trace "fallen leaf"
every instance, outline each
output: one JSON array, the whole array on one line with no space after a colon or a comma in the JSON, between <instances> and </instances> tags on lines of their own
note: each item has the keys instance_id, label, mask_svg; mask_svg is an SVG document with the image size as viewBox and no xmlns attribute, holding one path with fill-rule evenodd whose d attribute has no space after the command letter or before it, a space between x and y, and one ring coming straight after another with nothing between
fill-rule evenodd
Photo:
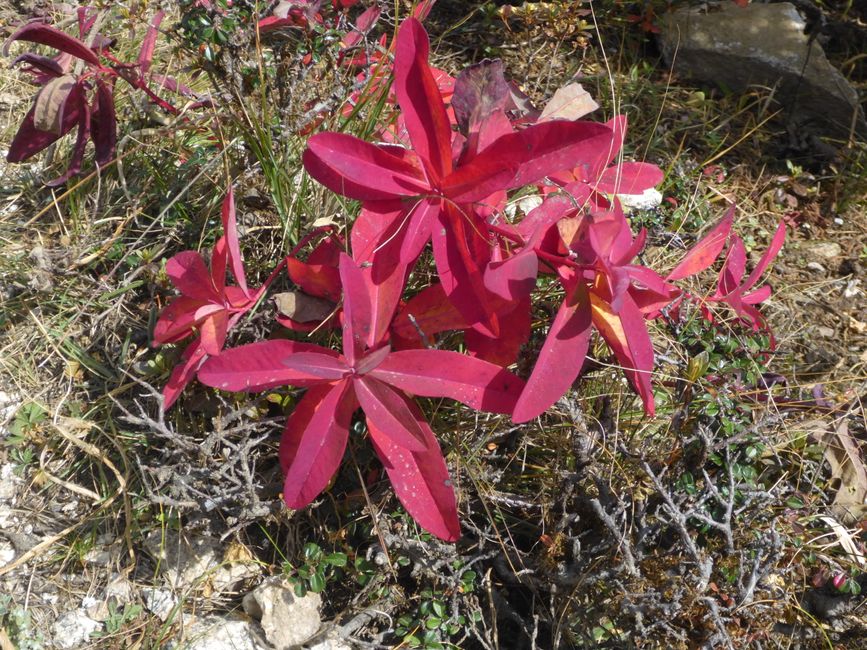
<instances>
[{"instance_id":1,"label":"fallen leaf","mask_svg":"<svg viewBox=\"0 0 867 650\"><path fill-rule=\"evenodd\" d=\"M598 109L598 105L587 91L578 83L572 83L558 89L543 110L538 122L552 120L576 120Z\"/></svg>"},{"instance_id":2,"label":"fallen leaf","mask_svg":"<svg viewBox=\"0 0 867 650\"><path fill-rule=\"evenodd\" d=\"M833 515L844 525L849 526L855 524L867 515L867 472L858 443L848 432L848 422L842 418L833 430L826 424L815 427L812 432L813 437L824 447L824 457L832 469L832 478L839 481L839 487L831 508Z\"/></svg>"},{"instance_id":3,"label":"fallen leaf","mask_svg":"<svg viewBox=\"0 0 867 650\"><path fill-rule=\"evenodd\" d=\"M300 291L288 291L273 295L278 312L283 316L300 323L304 323L316 321L324 321L334 311L335 305L327 300L311 296Z\"/></svg>"}]
</instances>

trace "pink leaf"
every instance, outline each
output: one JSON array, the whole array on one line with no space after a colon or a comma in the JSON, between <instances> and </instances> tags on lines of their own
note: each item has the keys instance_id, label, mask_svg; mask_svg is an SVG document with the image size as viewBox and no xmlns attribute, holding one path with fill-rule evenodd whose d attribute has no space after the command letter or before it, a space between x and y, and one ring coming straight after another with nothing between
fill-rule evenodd
<instances>
[{"instance_id":1,"label":"pink leaf","mask_svg":"<svg viewBox=\"0 0 867 650\"><path fill-rule=\"evenodd\" d=\"M599 123L577 121L573 122L554 121L536 124L520 131L502 136L467 164L461 167L447 178L445 191L450 198L457 202L471 202L483 199L499 189L512 189L536 182L544 177L575 166L576 162L591 160L599 155L599 150L611 144L612 132L608 127Z\"/></svg>"},{"instance_id":2,"label":"pink leaf","mask_svg":"<svg viewBox=\"0 0 867 650\"><path fill-rule=\"evenodd\" d=\"M567 297L552 323L531 375L515 406L512 417L515 422L526 422L542 414L567 392L579 374L588 350L591 330L590 306L586 288L582 282L567 292Z\"/></svg>"},{"instance_id":3,"label":"pink leaf","mask_svg":"<svg viewBox=\"0 0 867 650\"><path fill-rule=\"evenodd\" d=\"M656 165L640 162L626 162L608 168L604 171L596 185L597 190L612 194L640 194L646 190L656 186L664 180L663 172Z\"/></svg>"},{"instance_id":4,"label":"pink leaf","mask_svg":"<svg viewBox=\"0 0 867 650\"><path fill-rule=\"evenodd\" d=\"M164 399L163 410L168 411L189 383L195 378L198 367L207 356L202 347L198 338L187 346L181 357L181 363L175 366L168 382L165 386L162 393Z\"/></svg>"},{"instance_id":5,"label":"pink leaf","mask_svg":"<svg viewBox=\"0 0 867 650\"><path fill-rule=\"evenodd\" d=\"M174 299L161 313L159 319L154 327L153 342L155 346L179 341L192 333L193 328L197 323L195 315L196 310L203 305L202 301L182 296Z\"/></svg>"},{"instance_id":6,"label":"pink leaf","mask_svg":"<svg viewBox=\"0 0 867 650\"><path fill-rule=\"evenodd\" d=\"M430 397L448 397L477 410L499 413L511 413L514 404L523 387L523 381L499 366L455 352L440 350L405 350L393 352L378 367L371 371L370 375L395 387L412 394Z\"/></svg>"},{"instance_id":7,"label":"pink leaf","mask_svg":"<svg viewBox=\"0 0 867 650\"><path fill-rule=\"evenodd\" d=\"M350 365L354 365L356 359L364 349L372 331L371 325L372 313L370 298L365 280L359 268L347 254L341 254L339 265L340 276L344 292L343 303L343 345L344 353Z\"/></svg>"},{"instance_id":8,"label":"pink leaf","mask_svg":"<svg viewBox=\"0 0 867 650\"><path fill-rule=\"evenodd\" d=\"M347 382L340 382L334 385L317 386L310 389L297 405L287 421L280 444L279 455L281 466L285 474L283 497L288 507L297 509L305 507L324 490L338 469L343 456L348 438L348 427L357 405Z\"/></svg>"},{"instance_id":9,"label":"pink leaf","mask_svg":"<svg viewBox=\"0 0 867 650\"><path fill-rule=\"evenodd\" d=\"M154 16L148 29L141 45L138 57L138 64L142 74L146 74L149 70L153 57L156 41L159 35L159 27L164 16L165 12L159 9Z\"/></svg>"},{"instance_id":10,"label":"pink leaf","mask_svg":"<svg viewBox=\"0 0 867 650\"><path fill-rule=\"evenodd\" d=\"M311 352L296 352L284 358L282 362L285 367L311 377L316 377L326 381L335 381L341 379L349 372L349 368L343 360L330 354L310 351Z\"/></svg>"},{"instance_id":11,"label":"pink leaf","mask_svg":"<svg viewBox=\"0 0 867 650\"><path fill-rule=\"evenodd\" d=\"M4 48L4 54L8 55L9 46L12 42L20 40L44 45L72 55L95 67L99 67L99 60L96 54L83 42L49 25L39 22L30 22L20 28L9 37Z\"/></svg>"},{"instance_id":12,"label":"pink leaf","mask_svg":"<svg viewBox=\"0 0 867 650\"><path fill-rule=\"evenodd\" d=\"M330 190L347 197L360 200L385 200L426 193L427 186L419 171L411 163L376 146L350 135L338 133L320 133L310 137L303 158L304 167L311 176Z\"/></svg>"},{"instance_id":13,"label":"pink leaf","mask_svg":"<svg viewBox=\"0 0 867 650\"><path fill-rule=\"evenodd\" d=\"M428 36L420 22L413 18L408 18L400 25L395 44L394 87L410 139L429 176L438 181L451 173L451 128L440 93L428 63L429 45Z\"/></svg>"},{"instance_id":14,"label":"pink leaf","mask_svg":"<svg viewBox=\"0 0 867 650\"><path fill-rule=\"evenodd\" d=\"M200 254L194 251L182 251L168 260L166 264L166 272L174 285L183 295L200 300L206 301L219 299L212 281L211 276Z\"/></svg>"},{"instance_id":15,"label":"pink leaf","mask_svg":"<svg viewBox=\"0 0 867 650\"><path fill-rule=\"evenodd\" d=\"M339 356L336 352L315 345L286 340L267 340L221 351L219 356L210 358L199 371L199 380L206 385L223 390L238 392L242 391L256 392L284 385L304 387L326 382L321 377L289 367L283 362L292 355L301 352L311 352Z\"/></svg>"},{"instance_id":16,"label":"pink leaf","mask_svg":"<svg viewBox=\"0 0 867 650\"><path fill-rule=\"evenodd\" d=\"M397 496L410 515L426 530L446 541L457 541L460 537L460 527L454 493L445 462L435 436L416 405L408 398L405 403L426 437L427 449L423 452L413 452L396 444L368 418L368 427L373 445L385 468Z\"/></svg>"},{"instance_id":17,"label":"pink leaf","mask_svg":"<svg viewBox=\"0 0 867 650\"><path fill-rule=\"evenodd\" d=\"M701 240L690 250L684 258L666 278L668 280L678 280L696 274L712 265L722 251L731 231L736 207L732 205L718 224Z\"/></svg>"},{"instance_id":18,"label":"pink leaf","mask_svg":"<svg viewBox=\"0 0 867 650\"><path fill-rule=\"evenodd\" d=\"M778 254L784 244L786 233L786 223L781 221L776 231L768 248L747 279L742 287L742 291L747 291L753 287L759 280L762 275L773 260Z\"/></svg>"},{"instance_id":19,"label":"pink leaf","mask_svg":"<svg viewBox=\"0 0 867 650\"><path fill-rule=\"evenodd\" d=\"M245 295L249 296L239 244L233 191L231 185L223 202L221 214L224 232L228 249L228 259L232 272L239 287L241 288Z\"/></svg>"},{"instance_id":20,"label":"pink leaf","mask_svg":"<svg viewBox=\"0 0 867 650\"><path fill-rule=\"evenodd\" d=\"M384 383L370 377L358 377L353 382L356 397L369 422L371 422L395 444L411 451L424 451L428 448L424 432L420 427L407 406L407 399Z\"/></svg>"}]
</instances>

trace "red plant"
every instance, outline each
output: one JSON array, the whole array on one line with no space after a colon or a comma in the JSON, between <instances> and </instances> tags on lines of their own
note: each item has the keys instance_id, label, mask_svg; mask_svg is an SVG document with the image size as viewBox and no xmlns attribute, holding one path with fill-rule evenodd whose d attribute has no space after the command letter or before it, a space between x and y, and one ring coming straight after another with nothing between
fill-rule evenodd
<instances>
[{"instance_id":1,"label":"red plant","mask_svg":"<svg viewBox=\"0 0 867 650\"><path fill-rule=\"evenodd\" d=\"M454 352L441 350L412 350L395 352L379 339L369 346L373 306L364 275L348 255L340 255L339 271L343 290L343 354L314 345L285 340L262 341L230 350L205 362L198 374L200 381L216 388L232 391L260 391L286 384L309 389L287 421L280 449L280 458L286 477L283 494L287 504L295 509L306 506L326 487L339 466L347 442L351 417L360 406L364 412L370 436L401 502L422 527L451 542L460 536L454 495L436 438L409 394L454 399L478 410L509 414L524 382L495 365Z\"/></svg>"},{"instance_id":2,"label":"red plant","mask_svg":"<svg viewBox=\"0 0 867 650\"><path fill-rule=\"evenodd\" d=\"M27 64L25 69L42 88L12 141L7 156L7 162L21 162L35 155L77 127L77 136L69 166L62 175L48 182L49 186L58 186L80 172L87 143L92 140L95 148L95 162L98 167L106 166L113 159L117 138L117 125L114 101L115 82L119 78L145 92L152 101L168 112L176 114L177 109L154 93L147 85L145 75L149 71L163 11L159 11L155 16L142 43L136 64L121 63L108 52L112 42L96 34L90 35L88 44L42 22L30 22L18 29L8 40L3 53L8 55L9 45L15 41L24 41L47 46L59 51L60 55L52 58L30 52L21 55L13 62ZM95 17L85 8L78 8L80 38L93 28ZM72 63L77 60L84 65L82 72L72 71Z\"/></svg>"},{"instance_id":3,"label":"red plant","mask_svg":"<svg viewBox=\"0 0 867 650\"><path fill-rule=\"evenodd\" d=\"M733 204L723 218L684 258L668 276L667 280L677 280L696 274L712 265L728 244L725 261L719 273L716 290L712 295L702 299L706 303L720 302L728 305L741 319L755 330L767 329L767 323L755 305L767 299L771 293L771 286L765 285L753 290L768 267L780 251L785 240L786 230L785 221L779 224L769 246L749 275L744 279L746 268L746 253L743 241L737 234L732 233L735 209ZM712 314L705 308L705 315L709 320L713 320Z\"/></svg>"},{"instance_id":4,"label":"red plant","mask_svg":"<svg viewBox=\"0 0 867 650\"><path fill-rule=\"evenodd\" d=\"M281 263L264 285L253 292L247 286L238 240L233 192L230 188L223 202L222 211L223 235L216 243L212 252L210 271L197 251L184 251L171 258L166 265L166 272L181 295L173 300L163 311L154 329L153 346L178 342L190 336L196 336L182 354L182 363L175 367L163 391L164 409L169 409L184 389L195 377L198 368L206 357L219 355L225 343L227 333L257 302L283 264ZM230 268L238 286L226 285L226 273Z\"/></svg>"},{"instance_id":5,"label":"red plant","mask_svg":"<svg viewBox=\"0 0 867 650\"><path fill-rule=\"evenodd\" d=\"M388 304L396 305L406 275L428 240L432 240L437 269L446 294L468 321L495 336L499 332L483 281L484 268L491 255L488 224L476 212L474 207L498 193L526 185L568 167L570 162L594 157L596 150L609 147L612 132L608 128L597 123L554 121L534 125L520 131L504 133L481 147L483 118L470 125L466 142L474 146L460 148L453 156L452 133L447 113L428 62L429 41L420 22L411 18L402 23L396 40L394 70L396 96L412 149L372 144L343 133L319 133L310 138L303 158L306 169L314 178L333 191L365 203L356 225L373 234L369 249L360 255L374 266L374 282L392 297Z\"/></svg>"}]
</instances>

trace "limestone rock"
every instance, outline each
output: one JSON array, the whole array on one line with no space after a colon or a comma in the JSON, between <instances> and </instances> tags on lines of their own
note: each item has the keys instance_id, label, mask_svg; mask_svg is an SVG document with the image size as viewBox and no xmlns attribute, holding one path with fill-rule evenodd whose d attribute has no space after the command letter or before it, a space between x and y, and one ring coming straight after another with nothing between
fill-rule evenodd
<instances>
[{"instance_id":1,"label":"limestone rock","mask_svg":"<svg viewBox=\"0 0 867 650\"><path fill-rule=\"evenodd\" d=\"M775 98L795 122L809 121L812 130L842 137L848 136L854 117L857 132L867 133L867 123L859 107L858 94L828 61L819 43L805 34L806 22L791 3L756 4L740 7L731 2L719 4L685 7L664 16L661 22L660 42L664 56L676 73L739 91L754 85L775 88Z\"/></svg>"},{"instance_id":2,"label":"limestone rock","mask_svg":"<svg viewBox=\"0 0 867 650\"><path fill-rule=\"evenodd\" d=\"M182 638L168 646L171 650L239 650L271 650L267 644L256 631L255 626L252 622L239 618L223 618L215 616L208 616L197 619L190 625L184 629Z\"/></svg>"},{"instance_id":3,"label":"limestone rock","mask_svg":"<svg viewBox=\"0 0 867 650\"><path fill-rule=\"evenodd\" d=\"M57 647L65 649L73 648L90 639L91 634L102 628L102 624L92 619L81 610L74 610L64 614L55 621L53 628L54 643Z\"/></svg>"},{"instance_id":4,"label":"limestone rock","mask_svg":"<svg viewBox=\"0 0 867 650\"><path fill-rule=\"evenodd\" d=\"M841 245L835 242L828 241L824 242L815 242L808 245L807 252L811 258L825 260L831 260L839 258L842 254L842 249Z\"/></svg>"},{"instance_id":5,"label":"limestone rock","mask_svg":"<svg viewBox=\"0 0 867 650\"><path fill-rule=\"evenodd\" d=\"M279 576L265 581L253 591L244 596L243 603L244 610L251 616L259 620L268 642L278 650L286 650L294 646L303 644L312 638L319 630L321 623L319 612L321 601L320 595L309 591L303 598L297 597L289 581Z\"/></svg>"}]
</instances>

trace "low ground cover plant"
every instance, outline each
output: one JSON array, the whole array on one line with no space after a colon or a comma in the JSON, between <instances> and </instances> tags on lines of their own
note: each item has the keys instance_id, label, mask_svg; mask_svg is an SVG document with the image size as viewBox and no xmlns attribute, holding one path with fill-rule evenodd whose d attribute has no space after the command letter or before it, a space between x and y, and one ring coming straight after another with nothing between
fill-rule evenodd
<instances>
[{"instance_id":1,"label":"low ground cover plant","mask_svg":"<svg viewBox=\"0 0 867 650\"><path fill-rule=\"evenodd\" d=\"M368 433L404 506L422 527L451 542L461 536L454 495L435 435L410 396L449 397L477 410L506 414L519 423L537 417L567 393L581 373L594 330L606 342L649 415L654 413L653 385L654 351L647 323L687 297L673 282L708 269L728 246L716 293L706 300L724 302L756 330L765 323L754 306L769 296L769 286L749 294L781 247L786 229L781 225L771 245L745 282L745 246L732 229L734 207L666 278L635 260L645 246L646 231L634 234L616 193L641 193L663 180L661 170L647 163L614 162L625 138L626 120L619 116L604 124L585 120L570 107L535 114L520 108L514 88L495 61L473 65L453 79L430 68L428 34L415 17L401 23L394 43L392 97L395 119L380 126L378 145L344 133L326 132L310 135L303 158L306 171L329 189L362 204L348 237L349 253L321 254L321 263L304 263L293 254L283 261L296 270L293 279L318 297L335 299L334 311L313 324L342 329L343 352L282 337L222 351L226 332L258 301L264 288L250 293L243 276L230 190L223 207L224 234L213 251L210 274L198 253L184 252L169 260L167 272L182 295L164 311L154 333L156 345L195 336L164 392L166 408L195 374L205 384L227 391L260 391L288 384L309 389L287 421L280 450L286 503L296 509L309 503L328 485L342 458L355 410L362 407ZM516 361L529 338L534 291L553 279L562 286L564 297L526 382L504 369ZM429 243L436 270L435 281L407 297L407 283ZM511 220L504 215L512 195L529 192L545 197L536 208ZM437 334L462 330L465 352L434 349ZM227 257L238 286L225 286Z\"/></svg>"}]
</instances>

